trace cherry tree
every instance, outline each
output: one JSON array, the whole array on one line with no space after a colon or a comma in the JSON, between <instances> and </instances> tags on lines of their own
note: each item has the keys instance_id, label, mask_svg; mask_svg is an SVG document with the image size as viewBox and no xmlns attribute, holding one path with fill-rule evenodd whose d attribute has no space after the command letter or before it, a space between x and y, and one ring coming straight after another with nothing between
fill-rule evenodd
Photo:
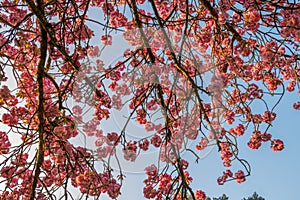
<instances>
[{"instance_id":1,"label":"cherry tree","mask_svg":"<svg viewBox=\"0 0 300 200\"><path fill-rule=\"evenodd\" d=\"M250 165L245 158L239 156L239 137L249 138L248 147L255 150L266 144L274 151L280 151L285 147L279 136L272 136L273 122L276 118L276 107L286 92L300 93L299 87L300 69L299 63L300 21L300 4L284 0L279 1L241 0L201 0L197 1L181 0L170 1L148 0L5 0L0 2L0 102L1 110L0 153L1 199L37 199L76 198L73 191L78 190L82 198L99 197L106 192L113 200L119 196L124 175L117 151L121 150L124 160L134 163L142 153L152 150L159 152L156 162L146 167L143 194L146 199L206 199L205 192L190 185L194 177L189 174L188 165L199 159L199 153L210 146L216 146L225 169L216 181L220 184L233 180L239 183L244 182L251 171ZM113 43L115 34L120 34L130 45L114 63L106 63L101 56L102 52ZM104 123L112 118L115 110L125 109L129 111L122 129L109 132L103 131ZM128 136L128 126L131 121L146 129L147 134L137 139ZM81 135L94 140L94 145L77 145L75 141ZM241 168L236 171L231 170L232 163L238 164ZM185 152L195 159L189 160L182 158ZM300 102L295 102L291 107L300 110ZM117 168L111 166L113 158L118 162ZM265 109L254 109L258 104Z\"/></svg>"}]
</instances>

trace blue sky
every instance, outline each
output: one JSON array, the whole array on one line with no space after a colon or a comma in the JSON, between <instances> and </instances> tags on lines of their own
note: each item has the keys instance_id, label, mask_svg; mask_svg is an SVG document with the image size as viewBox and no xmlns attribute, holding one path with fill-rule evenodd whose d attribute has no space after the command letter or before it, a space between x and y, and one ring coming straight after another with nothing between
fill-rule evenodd
<instances>
[{"instance_id":1,"label":"blue sky","mask_svg":"<svg viewBox=\"0 0 300 200\"><path fill-rule=\"evenodd\" d=\"M300 139L300 130L297 126L300 122L300 112L292 108L293 103L300 99L296 92L292 93L286 92L281 102L275 109L277 117L272 126L268 131L275 138L282 139L285 144L285 149L281 152L273 152L270 148L270 143L264 143L259 150L248 149L247 145L252 131L250 130L243 136L239 138L240 150L240 157L246 159L251 165L251 176L247 177L246 182L239 184L234 181L228 182L221 186L217 184L216 180L222 173L225 169L222 164L217 148L215 148L206 156L201 159L198 164L193 164L194 157L187 158L190 162L190 171L194 179L192 186L195 188L199 188L204 190L209 197L216 197L220 196L224 193L229 196L231 200L238 200L252 195L254 191L268 200L295 199L298 195L298 191L300 176L298 169L300 169L300 156L296 155L300 152L298 148ZM140 173L127 173L126 178L123 185L122 194L119 199L121 200L134 199L144 199L142 193L143 181L146 177ZM116 60L117 54L121 54L128 46L122 42L121 35L114 37L116 46L109 47L103 53L101 57L104 60L108 60L107 64L112 60ZM266 110L258 104L255 110L262 112ZM124 164L130 169L135 168L132 163ZM276 98L272 99L268 98L269 102L274 105ZM139 172L141 172L141 162L137 166ZM117 120L114 120L115 125L119 125ZM105 200L107 197L103 196L101 199ZM239 170L237 168L233 171Z\"/></svg>"},{"instance_id":2,"label":"blue sky","mask_svg":"<svg viewBox=\"0 0 300 200\"><path fill-rule=\"evenodd\" d=\"M234 181L228 182L221 186L217 184L216 178L221 175L224 168L216 147L206 156L200 160L198 164L192 164L193 158L190 156L190 171L194 179L192 185L195 188L199 188L204 190L209 197L216 197L220 196L224 193L233 200L238 200L252 195L255 191L267 200L295 199L299 196L300 164L299 155L300 151L299 148L300 134L298 126L300 117L300 112L292 109L292 103L296 101L299 96L287 93L276 110L278 114L273 127L268 131L273 134L273 138L281 138L285 143L285 149L281 152L273 152L269 147L269 143L264 143L259 150L252 150L247 147L247 143L251 133L246 134L240 138L240 154L241 158L245 158L251 165L251 176L247 177L246 182L238 184ZM122 200L133 199L144 199L142 195L143 180L145 179L145 175L136 173L126 173L126 179L123 185L122 194L118 199ZM100 198L103 200L109 199L105 196Z\"/></svg>"},{"instance_id":3,"label":"blue sky","mask_svg":"<svg viewBox=\"0 0 300 200\"><path fill-rule=\"evenodd\" d=\"M190 163L190 172L194 179L192 185L194 189L202 189L209 197L216 197L221 196L224 192L232 200L238 200L252 195L255 191L267 200L295 199L299 196L298 192L299 186L300 174L298 170L300 169L300 158L299 154L300 128L296 126L300 123L300 112L292 108L293 103L300 100L299 96L296 92L292 93L286 92L281 102L276 108L277 117L272 126L268 131L274 138L283 140L285 144L285 149L281 152L273 152L270 148L270 143L264 143L259 150L250 150L247 146L252 130L250 130L243 136L239 138L240 150L240 157L245 159L251 164L251 176L246 178L246 182L239 184L234 181L228 182L221 186L217 184L216 179L226 170L223 165L216 147L206 156L201 159L198 164L193 164L194 157L190 156L188 160ZM125 173L126 178L123 184L122 195L118 199L122 200L135 199L144 199L142 193L143 185L143 181L146 177L141 173ZM127 48L126 44L122 43L120 35L118 35L113 42L113 46L106 49L101 56L101 59L106 60L108 64L117 58L122 55L123 50ZM135 168L132 163L124 164L130 169ZM255 110L262 112L266 109L258 106ZM137 171L142 172L140 163L137 167ZM104 200L109 199L105 195L100 199ZM239 168L235 168L231 171L235 172ZM271 104L276 103L269 99Z\"/></svg>"}]
</instances>

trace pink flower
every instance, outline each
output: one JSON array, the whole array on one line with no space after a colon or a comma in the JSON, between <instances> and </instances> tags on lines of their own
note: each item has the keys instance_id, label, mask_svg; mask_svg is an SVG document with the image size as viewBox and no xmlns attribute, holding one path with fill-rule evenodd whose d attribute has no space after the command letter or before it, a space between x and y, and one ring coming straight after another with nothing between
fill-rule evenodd
<instances>
[{"instance_id":1,"label":"pink flower","mask_svg":"<svg viewBox=\"0 0 300 200\"><path fill-rule=\"evenodd\" d=\"M300 110L300 102L297 102L293 104L293 108L297 110Z\"/></svg>"},{"instance_id":2,"label":"pink flower","mask_svg":"<svg viewBox=\"0 0 300 200\"><path fill-rule=\"evenodd\" d=\"M149 141L146 139L145 139L141 141L140 140L139 145L140 149L145 150L143 151L147 151L149 147Z\"/></svg>"},{"instance_id":3,"label":"pink flower","mask_svg":"<svg viewBox=\"0 0 300 200\"><path fill-rule=\"evenodd\" d=\"M106 143L109 145L112 145L117 146L120 141L120 139L119 135L115 132L112 132L107 134L107 139Z\"/></svg>"},{"instance_id":4,"label":"pink flower","mask_svg":"<svg viewBox=\"0 0 300 200\"><path fill-rule=\"evenodd\" d=\"M9 152L9 148L11 145L11 144L8 137L6 132L4 132L0 131L0 155L3 154L7 154Z\"/></svg>"},{"instance_id":5,"label":"pink flower","mask_svg":"<svg viewBox=\"0 0 300 200\"><path fill-rule=\"evenodd\" d=\"M102 136L101 137L97 137L99 138L95 141L95 146L100 147L106 142L106 137Z\"/></svg>"},{"instance_id":6,"label":"pink flower","mask_svg":"<svg viewBox=\"0 0 300 200\"><path fill-rule=\"evenodd\" d=\"M237 182L237 183L241 183L245 181L245 176L243 171L242 170L238 170L235 174L235 178Z\"/></svg>"},{"instance_id":7,"label":"pink flower","mask_svg":"<svg viewBox=\"0 0 300 200\"><path fill-rule=\"evenodd\" d=\"M98 148L97 149L98 157L101 158L106 158L108 154L108 152L106 148L104 147L100 147Z\"/></svg>"},{"instance_id":8,"label":"pink flower","mask_svg":"<svg viewBox=\"0 0 300 200\"><path fill-rule=\"evenodd\" d=\"M112 45L112 36L110 35L102 35L101 37L101 41L104 45L108 46Z\"/></svg>"},{"instance_id":9,"label":"pink flower","mask_svg":"<svg viewBox=\"0 0 300 200\"><path fill-rule=\"evenodd\" d=\"M145 168L145 171L147 175L151 178L152 178L156 176L157 176L158 172L158 171L157 167L153 164Z\"/></svg>"},{"instance_id":10,"label":"pink flower","mask_svg":"<svg viewBox=\"0 0 300 200\"><path fill-rule=\"evenodd\" d=\"M98 46L93 47L91 46L88 50L87 52L89 57L90 56L92 58L94 58L98 56L99 56L100 50Z\"/></svg>"},{"instance_id":11,"label":"pink flower","mask_svg":"<svg viewBox=\"0 0 300 200\"><path fill-rule=\"evenodd\" d=\"M160 147L162 140L160 136L158 135L154 135L151 139L151 144L155 147Z\"/></svg>"},{"instance_id":12,"label":"pink flower","mask_svg":"<svg viewBox=\"0 0 300 200\"><path fill-rule=\"evenodd\" d=\"M274 151L280 151L284 149L284 144L281 140L277 139L274 139L271 143L271 149Z\"/></svg>"},{"instance_id":13,"label":"pink flower","mask_svg":"<svg viewBox=\"0 0 300 200\"><path fill-rule=\"evenodd\" d=\"M137 150L136 141L132 142L133 141L129 141L123 150L124 156L124 157L126 160L134 162L137 156L137 152L136 152Z\"/></svg>"},{"instance_id":14,"label":"pink flower","mask_svg":"<svg viewBox=\"0 0 300 200\"><path fill-rule=\"evenodd\" d=\"M150 199L155 198L156 194L157 196L157 191L150 185L146 185L143 190L144 196L145 198Z\"/></svg>"},{"instance_id":15,"label":"pink flower","mask_svg":"<svg viewBox=\"0 0 300 200\"><path fill-rule=\"evenodd\" d=\"M145 130L149 132L154 130L154 124L150 122L147 122L144 126Z\"/></svg>"},{"instance_id":16,"label":"pink flower","mask_svg":"<svg viewBox=\"0 0 300 200\"><path fill-rule=\"evenodd\" d=\"M243 124L239 124L234 128L232 129L231 127L230 131L229 129L230 133L240 136L244 134L245 130L245 128Z\"/></svg>"},{"instance_id":17,"label":"pink flower","mask_svg":"<svg viewBox=\"0 0 300 200\"><path fill-rule=\"evenodd\" d=\"M2 116L2 121L5 125L6 124L10 126L13 126L18 124L18 118L15 116L13 116L7 113L4 113Z\"/></svg>"},{"instance_id":18,"label":"pink flower","mask_svg":"<svg viewBox=\"0 0 300 200\"><path fill-rule=\"evenodd\" d=\"M206 198L206 194L201 190L196 190L195 195L195 199L198 200L205 200Z\"/></svg>"},{"instance_id":19,"label":"pink flower","mask_svg":"<svg viewBox=\"0 0 300 200\"><path fill-rule=\"evenodd\" d=\"M275 120L276 116L276 113L269 111L265 111L262 117L262 120L267 123L270 123Z\"/></svg>"},{"instance_id":20,"label":"pink flower","mask_svg":"<svg viewBox=\"0 0 300 200\"><path fill-rule=\"evenodd\" d=\"M207 148L208 142L209 141L205 138L201 138L199 144L196 145L196 149L199 150L203 150L206 146Z\"/></svg>"},{"instance_id":21,"label":"pink flower","mask_svg":"<svg viewBox=\"0 0 300 200\"><path fill-rule=\"evenodd\" d=\"M109 185L108 188L107 192L108 192L109 197L113 198L111 199L116 199L119 195L120 193L121 195L120 190L121 187L120 184L114 183L113 183Z\"/></svg>"},{"instance_id":22,"label":"pink flower","mask_svg":"<svg viewBox=\"0 0 300 200\"><path fill-rule=\"evenodd\" d=\"M244 13L244 25L247 29L248 30L252 31L250 32L255 32L259 27L260 15L256 10L252 9L250 10L249 10L245 12Z\"/></svg>"}]
</instances>

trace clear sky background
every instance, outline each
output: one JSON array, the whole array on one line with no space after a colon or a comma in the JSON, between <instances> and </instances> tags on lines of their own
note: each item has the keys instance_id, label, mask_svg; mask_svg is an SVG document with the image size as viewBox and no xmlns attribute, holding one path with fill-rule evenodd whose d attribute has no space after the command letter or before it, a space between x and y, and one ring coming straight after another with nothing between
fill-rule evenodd
<instances>
[{"instance_id":1,"label":"clear sky background","mask_svg":"<svg viewBox=\"0 0 300 200\"><path fill-rule=\"evenodd\" d=\"M190 156L190 171L194 179L192 185L195 188L199 188L204 190L209 197L219 197L224 193L232 200L238 200L252 195L254 191L267 200L300 199L299 194L300 186L299 182L300 178L299 168L300 169L299 143L300 139L300 112L292 109L292 104L299 96L287 94L277 109L278 113L277 118L269 132L273 134L273 138L281 138L285 143L285 149L281 152L273 152L269 147L269 143L264 143L259 150L252 150L247 147L247 143L251 134L249 132L240 138L240 154L241 158L245 158L251 165L252 170L251 175L246 178L246 182L239 184L234 181L228 182L223 185L218 185L216 179L221 175L224 168L216 147L207 155L200 160L198 164L192 164L194 158ZM118 199L122 200L135 199L144 199L142 193L143 182L145 175L137 173L126 173L127 177L123 184L122 195ZM110 198L104 196L100 199L105 200Z\"/></svg>"},{"instance_id":2,"label":"clear sky background","mask_svg":"<svg viewBox=\"0 0 300 200\"><path fill-rule=\"evenodd\" d=\"M299 179L300 181L300 158L299 153L300 131L300 112L292 108L293 103L300 100L300 96L296 92L292 93L286 92L280 104L276 108L277 118L268 132L272 134L272 138L280 139L284 140L285 148L282 152L273 152L270 148L270 142L265 143L257 150L252 150L247 147L247 143L252 133L252 130L247 131L244 136L240 137L238 141L240 145L239 157L245 159L251 164L251 176L246 177L246 182L239 184L234 181L227 182L223 185L218 185L216 179L227 169L223 167L222 161L216 147L212 149L208 155L205 155L209 152L204 152L205 156L201 156L202 158L198 164L194 164L195 157L187 155L187 160L191 163L189 168L193 178L192 188L201 189L210 197L218 197L225 193L232 200L239 200L245 197L251 196L255 191L267 200L300 199L299 193L300 189ZM124 200L132 199L137 200L143 200L143 180L147 177L141 172L144 166L140 161L135 167L133 163L124 162L123 165L127 166L129 173L125 173L126 178L123 184L122 195L117 199ZM113 46L106 48L101 57L108 64L116 60L122 53L128 47L120 35L114 37ZM114 122L109 129L120 125L119 121L115 117ZM258 106L255 109L260 112L266 109ZM153 160L154 153L146 158L146 162L149 163L148 157ZM105 200L110 198L104 195L101 199ZM233 172L242 168L233 168ZM137 133L140 129L135 129ZM132 169L137 169L134 173Z\"/></svg>"}]
</instances>

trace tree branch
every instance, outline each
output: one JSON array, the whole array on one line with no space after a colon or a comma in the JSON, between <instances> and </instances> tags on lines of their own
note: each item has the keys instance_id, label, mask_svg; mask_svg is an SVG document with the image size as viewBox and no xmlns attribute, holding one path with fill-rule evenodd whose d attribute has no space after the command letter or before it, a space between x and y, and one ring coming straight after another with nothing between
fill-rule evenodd
<instances>
[{"instance_id":1,"label":"tree branch","mask_svg":"<svg viewBox=\"0 0 300 200\"><path fill-rule=\"evenodd\" d=\"M46 63L47 51L47 33L41 23L42 22L39 22L41 38L40 51L40 55L37 72L38 97L38 105L37 112L39 124L38 125L38 131L39 137L38 135L39 140L38 145L38 151L36 157L36 162L35 171L31 187L30 194L30 200L34 200L35 198L35 192L39 178L40 173L41 171L41 167L43 163L44 159L44 92L43 83L44 73L44 68ZM37 8L39 8L40 12L43 13L42 4L43 4L42 0L38 0L37 3Z\"/></svg>"}]
</instances>

